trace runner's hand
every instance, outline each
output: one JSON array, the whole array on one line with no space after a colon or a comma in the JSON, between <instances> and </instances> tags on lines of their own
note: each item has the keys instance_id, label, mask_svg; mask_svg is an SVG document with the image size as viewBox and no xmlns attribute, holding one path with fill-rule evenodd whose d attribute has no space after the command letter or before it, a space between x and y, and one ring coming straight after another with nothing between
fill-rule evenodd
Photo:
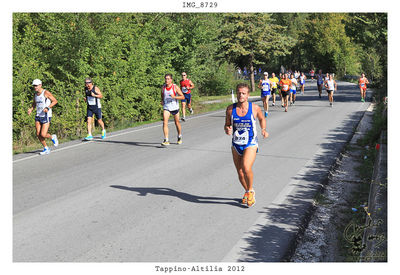
<instances>
[{"instance_id":1,"label":"runner's hand","mask_svg":"<svg viewBox=\"0 0 400 275\"><path fill-rule=\"evenodd\" d=\"M267 131L266 130L262 130L262 134L263 138L267 138L269 135Z\"/></svg>"},{"instance_id":2,"label":"runner's hand","mask_svg":"<svg viewBox=\"0 0 400 275\"><path fill-rule=\"evenodd\" d=\"M226 134L228 135L232 135L232 126L225 126L224 129Z\"/></svg>"}]
</instances>

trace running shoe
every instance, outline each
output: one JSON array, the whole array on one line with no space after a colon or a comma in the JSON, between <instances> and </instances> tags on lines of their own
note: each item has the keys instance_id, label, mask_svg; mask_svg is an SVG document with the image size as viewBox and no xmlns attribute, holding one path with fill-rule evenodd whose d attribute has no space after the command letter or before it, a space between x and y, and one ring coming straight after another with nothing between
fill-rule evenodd
<instances>
[{"instance_id":1,"label":"running shoe","mask_svg":"<svg viewBox=\"0 0 400 275\"><path fill-rule=\"evenodd\" d=\"M275 106L275 103L272 103L272 106Z\"/></svg>"},{"instance_id":2,"label":"running shoe","mask_svg":"<svg viewBox=\"0 0 400 275\"><path fill-rule=\"evenodd\" d=\"M90 134L88 134L84 139L88 141L91 140L93 140L93 136Z\"/></svg>"},{"instance_id":3,"label":"running shoe","mask_svg":"<svg viewBox=\"0 0 400 275\"><path fill-rule=\"evenodd\" d=\"M361 102L365 102L364 97L363 99L362 97Z\"/></svg>"},{"instance_id":4,"label":"running shoe","mask_svg":"<svg viewBox=\"0 0 400 275\"><path fill-rule=\"evenodd\" d=\"M247 205L248 195L249 193L246 191L242 199L241 203L245 205Z\"/></svg>"},{"instance_id":5,"label":"running shoe","mask_svg":"<svg viewBox=\"0 0 400 275\"><path fill-rule=\"evenodd\" d=\"M177 143L178 144L182 144L182 136L178 136Z\"/></svg>"},{"instance_id":6,"label":"running shoe","mask_svg":"<svg viewBox=\"0 0 400 275\"><path fill-rule=\"evenodd\" d=\"M255 197L255 192L256 191L252 190L248 192L247 206L249 207L253 206L256 202Z\"/></svg>"},{"instance_id":7,"label":"running shoe","mask_svg":"<svg viewBox=\"0 0 400 275\"><path fill-rule=\"evenodd\" d=\"M161 144L161 145L166 146L170 145L170 142L168 140L164 139L164 140Z\"/></svg>"},{"instance_id":8,"label":"running shoe","mask_svg":"<svg viewBox=\"0 0 400 275\"><path fill-rule=\"evenodd\" d=\"M189 110L191 115L192 114L194 113L194 112L192 108Z\"/></svg>"},{"instance_id":9,"label":"running shoe","mask_svg":"<svg viewBox=\"0 0 400 275\"><path fill-rule=\"evenodd\" d=\"M185 119L187 118L183 117L180 119L185 122L187 120Z\"/></svg>"},{"instance_id":10,"label":"running shoe","mask_svg":"<svg viewBox=\"0 0 400 275\"><path fill-rule=\"evenodd\" d=\"M331 101L330 103L330 107L333 107L333 103Z\"/></svg>"},{"instance_id":11,"label":"running shoe","mask_svg":"<svg viewBox=\"0 0 400 275\"><path fill-rule=\"evenodd\" d=\"M265 117L268 117L268 113L269 112L265 111Z\"/></svg>"},{"instance_id":12,"label":"running shoe","mask_svg":"<svg viewBox=\"0 0 400 275\"><path fill-rule=\"evenodd\" d=\"M57 147L59 144L57 136L55 134L53 135L52 136L52 141L55 147Z\"/></svg>"},{"instance_id":13,"label":"running shoe","mask_svg":"<svg viewBox=\"0 0 400 275\"><path fill-rule=\"evenodd\" d=\"M47 147L45 147L42 152L38 153L41 155L45 155L50 153L50 149Z\"/></svg>"},{"instance_id":14,"label":"running shoe","mask_svg":"<svg viewBox=\"0 0 400 275\"><path fill-rule=\"evenodd\" d=\"M101 137L103 140L106 136L106 130L104 130L106 129L102 130L102 135Z\"/></svg>"}]
</instances>

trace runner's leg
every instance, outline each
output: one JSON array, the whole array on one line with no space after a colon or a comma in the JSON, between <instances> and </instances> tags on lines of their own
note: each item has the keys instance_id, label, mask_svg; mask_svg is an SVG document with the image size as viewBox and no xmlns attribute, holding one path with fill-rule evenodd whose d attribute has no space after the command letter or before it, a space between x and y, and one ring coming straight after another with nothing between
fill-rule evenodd
<instances>
[{"instance_id":1,"label":"runner's leg","mask_svg":"<svg viewBox=\"0 0 400 275\"><path fill-rule=\"evenodd\" d=\"M168 125L168 121L170 116L170 112L166 110L163 110L163 129L164 139L168 139L169 132Z\"/></svg>"},{"instance_id":2,"label":"runner's leg","mask_svg":"<svg viewBox=\"0 0 400 275\"><path fill-rule=\"evenodd\" d=\"M175 115L174 116L174 120L178 135L178 137L181 136L181 125L179 121L179 112Z\"/></svg>"},{"instance_id":3,"label":"runner's leg","mask_svg":"<svg viewBox=\"0 0 400 275\"><path fill-rule=\"evenodd\" d=\"M247 183L245 179L244 173L242 165L242 156L239 155L234 147L231 148L232 151L233 161L236 168L239 180L245 191L249 191Z\"/></svg>"}]
</instances>

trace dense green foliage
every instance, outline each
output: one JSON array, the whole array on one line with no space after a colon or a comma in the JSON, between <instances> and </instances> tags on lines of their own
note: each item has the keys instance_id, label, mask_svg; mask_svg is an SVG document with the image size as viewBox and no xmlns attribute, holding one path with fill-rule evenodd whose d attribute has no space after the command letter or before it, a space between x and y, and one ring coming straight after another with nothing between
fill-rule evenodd
<instances>
[{"instance_id":1,"label":"dense green foliage","mask_svg":"<svg viewBox=\"0 0 400 275\"><path fill-rule=\"evenodd\" d=\"M31 104L34 93L31 87L32 80L39 77L43 82L43 87L53 93L59 102L54 108L51 132L57 134L61 139L81 137L86 131L85 118L86 106L83 100L84 77L91 77L103 93L102 108L106 127L110 129L119 124L144 121L159 118L161 109L160 100L160 89L166 73L172 73L177 84L180 72L186 71L190 79L195 83L194 96L228 94L235 84L235 72L237 67L253 69L257 66L265 70L278 72L281 65L293 69L307 71L312 68L344 74L359 74L363 71L375 81L384 78L387 68L387 14L275 14L161 13L14 13L13 18L13 139L14 149L21 148L33 142L37 142L33 128L34 115L28 116L27 111ZM254 77L251 82L254 88Z\"/></svg>"}]
</instances>

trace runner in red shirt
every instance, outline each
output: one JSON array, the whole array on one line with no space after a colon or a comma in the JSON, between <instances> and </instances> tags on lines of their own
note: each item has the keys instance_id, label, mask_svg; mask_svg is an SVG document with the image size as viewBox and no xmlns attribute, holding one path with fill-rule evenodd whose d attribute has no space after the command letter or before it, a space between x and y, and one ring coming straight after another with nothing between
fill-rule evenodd
<instances>
[{"instance_id":1,"label":"runner in red shirt","mask_svg":"<svg viewBox=\"0 0 400 275\"><path fill-rule=\"evenodd\" d=\"M310 75L313 82L314 78L315 73L313 69L311 69L310 71Z\"/></svg>"},{"instance_id":2,"label":"runner in red shirt","mask_svg":"<svg viewBox=\"0 0 400 275\"><path fill-rule=\"evenodd\" d=\"M186 72L182 72L182 79L180 82L181 91L182 91L185 97L185 99L181 100L182 106L182 121L185 121L186 119L185 115L186 109L186 102L188 107L191 114L193 114L193 110L191 104L191 88L192 90L195 86L191 80L187 78L187 76Z\"/></svg>"},{"instance_id":3,"label":"runner in red shirt","mask_svg":"<svg viewBox=\"0 0 400 275\"><path fill-rule=\"evenodd\" d=\"M365 102L366 93L367 85L365 84L369 84L369 82L367 78L366 78L364 73L362 73L361 78L359 80L359 85L361 97L361 101L364 102Z\"/></svg>"}]
</instances>

